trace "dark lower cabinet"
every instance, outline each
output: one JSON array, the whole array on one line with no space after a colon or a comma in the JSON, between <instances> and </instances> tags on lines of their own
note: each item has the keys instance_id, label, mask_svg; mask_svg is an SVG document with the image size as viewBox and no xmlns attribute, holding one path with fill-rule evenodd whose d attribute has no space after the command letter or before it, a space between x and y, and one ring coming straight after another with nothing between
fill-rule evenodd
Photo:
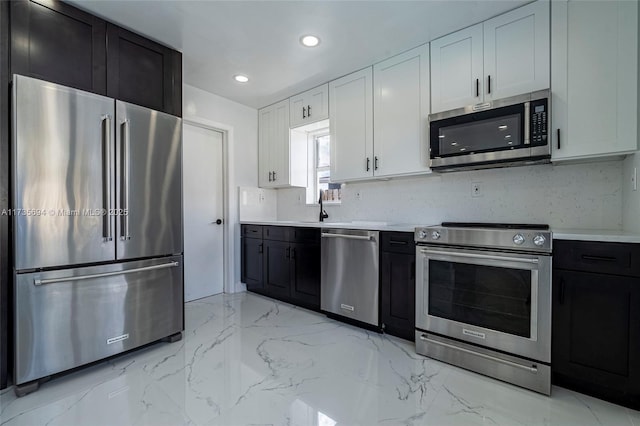
<instances>
[{"instance_id":1,"label":"dark lower cabinet","mask_svg":"<svg viewBox=\"0 0 640 426\"><path fill-rule=\"evenodd\" d=\"M241 281L246 284L248 290L260 293L265 294L263 275L263 242L261 238L247 238L243 237L241 240Z\"/></svg>"},{"instance_id":2,"label":"dark lower cabinet","mask_svg":"<svg viewBox=\"0 0 640 426\"><path fill-rule=\"evenodd\" d=\"M299 228L274 226L242 225L241 230L242 257L241 262L241 279L247 286L248 290L307 308L319 311L320 305L320 276L321 270L320 247L320 230L316 228Z\"/></svg>"},{"instance_id":3,"label":"dark lower cabinet","mask_svg":"<svg viewBox=\"0 0 640 426\"><path fill-rule=\"evenodd\" d=\"M182 59L180 53L115 25L108 23L106 32L107 42L107 95L114 98L178 116L182 116L182 98L181 94L182 78Z\"/></svg>"},{"instance_id":4,"label":"dark lower cabinet","mask_svg":"<svg viewBox=\"0 0 640 426\"><path fill-rule=\"evenodd\" d=\"M12 72L104 95L107 87L106 66L106 21L59 1L49 1L17 0L11 2L11 64Z\"/></svg>"},{"instance_id":5,"label":"dark lower cabinet","mask_svg":"<svg viewBox=\"0 0 640 426\"><path fill-rule=\"evenodd\" d=\"M321 252L319 243L291 243L291 249L290 270L290 297L297 304L316 310L320 310L320 282L321 264L320 260Z\"/></svg>"},{"instance_id":6,"label":"dark lower cabinet","mask_svg":"<svg viewBox=\"0 0 640 426\"><path fill-rule=\"evenodd\" d=\"M290 293L290 253L291 249L288 242L264 240L264 278L266 294L278 298L287 298Z\"/></svg>"},{"instance_id":7,"label":"dark lower cabinet","mask_svg":"<svg viewBox=\"0 0 640 426\"><path fill-rule=\"evenodd\" d=\"M552 365L553 383L634 408L640 408L640 278L635 276L614 275L613 271L628 275L635 275L634 268L611 269L611 263L623 258L627 264L632 265L640 252L638 246L604 243L594 243L554 241ZM598 269L607 272L599 274Z\"/></svg>"},{"instance_id":8,"label":"dark lower cabinet","mask_svg":"<svg viewBox=\"0 0 640 426\"><path fill-rule=\"evenodd\" d=\"M380 249L380 320L385 333L397 336L411 341L415 340L415 247L413 233L381 232L380 237L381 242Z\"/></svg>"}]
</instances>

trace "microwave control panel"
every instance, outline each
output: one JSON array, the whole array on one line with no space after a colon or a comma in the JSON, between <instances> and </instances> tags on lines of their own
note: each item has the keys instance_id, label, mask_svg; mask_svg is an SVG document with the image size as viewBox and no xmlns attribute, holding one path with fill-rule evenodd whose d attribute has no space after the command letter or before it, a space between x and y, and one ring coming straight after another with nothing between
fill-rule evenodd
<instances>
[{"instance_id":1,"label":"microwave control panel","mask_svg":"<svg viewBox=\"0 0 640 426\"><path fill-rule=\"evenodd\" d=\"M535 100L530 102L530 144L533 145L546 145L548 142L548 98Z\"/></svg>"}]
</instances>

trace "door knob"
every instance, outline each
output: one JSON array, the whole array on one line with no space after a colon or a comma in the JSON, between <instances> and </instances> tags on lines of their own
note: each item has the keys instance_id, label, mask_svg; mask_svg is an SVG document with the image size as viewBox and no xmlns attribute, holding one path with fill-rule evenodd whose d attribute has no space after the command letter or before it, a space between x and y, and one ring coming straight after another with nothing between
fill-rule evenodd
<instances>
[{"instance_id":1,"label":"door knob","mask_svg":"<svg viewBox=\"0 0 640 426\"><path fill-rule=\"evenodd\" d=\"M224 220L220 219L215 220L217 221L211 222L211 224L215 224L219 225L223 223L223 221Z\"/></svg>"}]
</instances>

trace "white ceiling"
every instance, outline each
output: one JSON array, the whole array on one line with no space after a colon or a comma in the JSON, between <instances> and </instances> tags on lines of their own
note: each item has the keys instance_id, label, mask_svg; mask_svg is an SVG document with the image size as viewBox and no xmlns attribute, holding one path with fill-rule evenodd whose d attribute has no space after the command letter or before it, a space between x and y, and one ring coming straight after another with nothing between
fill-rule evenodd
<instances>
[{"instance_id":1,"label":"white ceiling","mask_svg":"<svg viewBox=\"0 0 640 426\"><path fill-rule=\"evenodd\" d=\"M70 0L74 5L183 52L184 72L183 79L186 83L252 107L259 108L367 66L446 34L479 22L529 2L525 0L335 1L158 1ZM298 41L305 33L320 36L321 44L314 48L305 48ZM251 78L249 83L239 84L232 77L240 72Z\"/></svg>"}]
</instances>

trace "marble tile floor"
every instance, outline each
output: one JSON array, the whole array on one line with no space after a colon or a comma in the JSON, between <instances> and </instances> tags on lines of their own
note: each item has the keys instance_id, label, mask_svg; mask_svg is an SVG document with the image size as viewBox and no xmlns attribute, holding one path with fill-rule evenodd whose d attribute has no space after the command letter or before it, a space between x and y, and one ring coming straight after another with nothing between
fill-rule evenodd
<instances>
[{"instance_id":1,"label":"marble tile floor","mask_svg":"<svg viewBox=\"0 0 640 426\"><path fill-rule=\"evenodd\" d=\"M412 343L359 329L327 318L322 315L253 294L242 293L233 295L219 295L186 304L186 329L183 340L174 344L160 343L44 383L38 392L16 399L11 387L0 394L0 425L307 425L318 426L351 425L640 425L640 413L560 388L555 387L551 398L416 355Z\"/></svg>"}]
</instances>

